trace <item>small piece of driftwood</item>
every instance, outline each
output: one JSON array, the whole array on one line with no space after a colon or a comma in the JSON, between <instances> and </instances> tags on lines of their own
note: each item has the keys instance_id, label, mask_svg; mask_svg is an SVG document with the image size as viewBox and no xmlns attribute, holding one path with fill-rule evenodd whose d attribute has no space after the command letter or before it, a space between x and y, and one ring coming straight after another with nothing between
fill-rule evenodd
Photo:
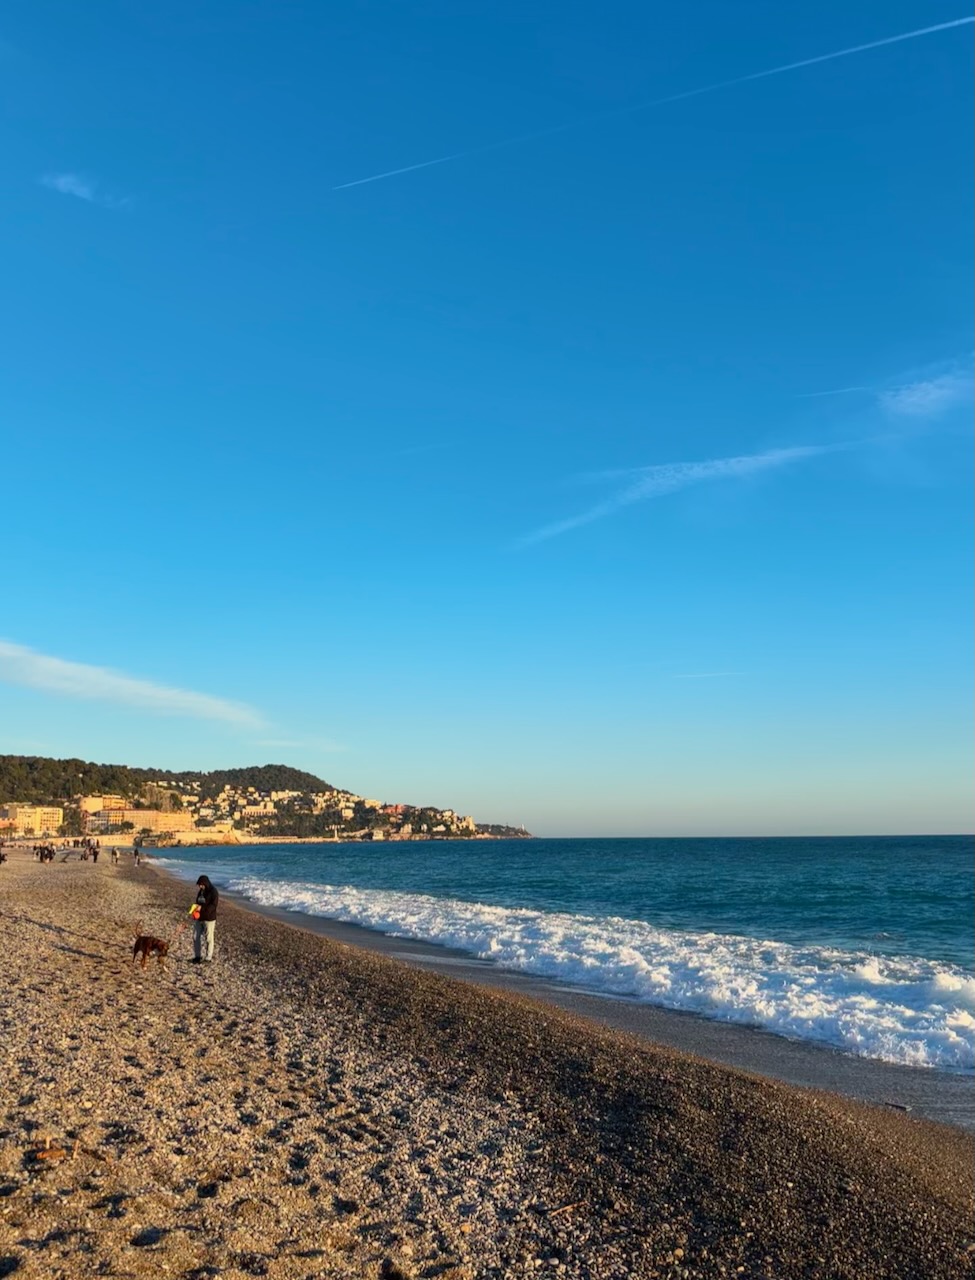
<instances>
[{"instance_id":1,"label":"small piece of driftwood","mask_svg":"<svg viewBox=\"0 0 975 1280\"><path fill-rule=\"evenodd\" d=\"M584 1206L588 1203L586 1200L579 1200L561 1206L549 1211L548 1216L551 1218Z\"/></svg>"}]
</instances>

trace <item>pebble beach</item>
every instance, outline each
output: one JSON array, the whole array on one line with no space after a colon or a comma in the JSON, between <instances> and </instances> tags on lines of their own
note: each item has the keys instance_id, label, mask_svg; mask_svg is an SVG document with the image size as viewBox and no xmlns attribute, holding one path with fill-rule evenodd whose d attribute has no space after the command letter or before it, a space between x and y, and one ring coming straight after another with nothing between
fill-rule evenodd
<instances>
[{"instance_id":1,"label":"pebble beach","mask_svg":"<svg viewBox=\"0 0 975 1280\"><path fill-rule=\"evenodd\" d=\"M961 1130L737 1071L621 1033L519 995L464 984L221 902L214 964L191 966L187 888L148 867L70 862L40 865L18 850L0 870L3 999L0 1003L0 1277L159 1276L368 1277L407 1280L547 1275L593 1278L659 1277L840 1278L971 1276L975 1263L972 1221L975 1139ZM174 940L166 965L132 963L132 939L141 920L142 931Z\"/></svg>"}]
</instances>

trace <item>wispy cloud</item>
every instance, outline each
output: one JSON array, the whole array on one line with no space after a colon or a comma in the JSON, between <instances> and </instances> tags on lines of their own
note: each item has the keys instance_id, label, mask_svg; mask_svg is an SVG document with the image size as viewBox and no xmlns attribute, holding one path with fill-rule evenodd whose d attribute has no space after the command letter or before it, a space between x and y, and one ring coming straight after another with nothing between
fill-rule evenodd
<instances>
[{"instance_id":1,"label":"wispy cloud","mask_svg":"<svg viewBox=\"0 0 975 1280\"><path fill-rule=\"evenodd\" d=\"M964 17L774 67L724 80L629 106L589 115L578 121L505 138L486 145L448 154L432 159L399 167L336 185L332 190L342 190L380 181L465 158L555 135L602 120L607 121L668 104L686 100L831 61L856 55L975 23L975 16Z\"/></svg>"},{"instance_id":2,"label":"wispy cloud","mask_svg":"<svg viewBox=\"0 0 975 1280\"><path fill-rule=\"evenodd\" d=\"M971 367L956 370L882 391L878 397L881 407L891 414L915 418L929 418L965 404L973 398L973 373Z\"/></svg>"},{"instance_id":3,"label":"wispy cloud","mask_svg":"<svg viewBox=\"0 0 975 1280\"><path fill-rule=\"evenodd\" d=\"M40 180L41 184L64 195L70 195L89 202L94 202L96 194L96 183L80 175L73 173L47 174Z\"/></svg>"},{"instance_id":4,"label":"wispy cloud","mask_svg":"<svg viewBox=\"0 0 975 1280\"><path fill-rule=\"evenodd\" d=\"M759 473L778 469L816 456L851 447L847 444L797 446L772 450L758 454L712 459L706 461L673 463L602 473L605 478L629 477L630 482L607 499L576 515L543 527L521 539L520 545L528 545L558 536L582 525L597 521L629 505L665 495L707 481L738 479Z\"/></svg>"},{"instance_id":5,"label":"wispy cloud","mask_svg":"<svg viewBox=\"0 0 975 1280\"><path fill-rule=\"evenodd\" d=\"M933 418L951 409L969 403L975 394L975 370L972 359L946 361L891 385L856 385L800 394L801 400L861 393L869 396L877 407L894 417Z\"/></svg>"},{"instance_id":6,"label":"wispy cloud","mask_svg":"<svg viewBox=\"0 0 975 1280\"><path fill-rule=\"evenodd\" d=\"M41 185L61 194L73 197L108 208L122 208L131 203L129 198L110 194L102 190L96 180L80 174L70 172L46 174L40 180Z\"/></svg>"},{"instance_id":7,"label":"wispy cloud","mask_svg":"<svg viewBox=\"0 0 975 1280\"><path fill-rule=\"evenodd\" d=\"M74 662L38 653L24 646L0 640L0 681L73 697L116 703L157 714L179 716L218 721L242 727L258 728L264 725L263 717L251 707L201 693L162 685L101 667Z\"/></svg>"}]
</instances>

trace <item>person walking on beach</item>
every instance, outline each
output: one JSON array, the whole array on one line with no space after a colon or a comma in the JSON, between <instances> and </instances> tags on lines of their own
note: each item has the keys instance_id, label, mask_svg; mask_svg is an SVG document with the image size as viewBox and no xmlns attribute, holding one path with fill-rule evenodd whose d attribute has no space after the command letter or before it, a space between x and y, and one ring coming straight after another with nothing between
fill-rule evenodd
<instances>
[{"instance_id":1,"label":"person walking on beach","mask_svg":"<svg viewBox=\"0 0 975 1280\"><path fill-rule=\"evenodd\" d=\"M215 924L219 894L206 875L201 875L197 881L198 892L196 898L196 903L199 908L199 916L194 919L194 956L191 963L207 963L213 960Z\"/></svg>"}]
</instances>

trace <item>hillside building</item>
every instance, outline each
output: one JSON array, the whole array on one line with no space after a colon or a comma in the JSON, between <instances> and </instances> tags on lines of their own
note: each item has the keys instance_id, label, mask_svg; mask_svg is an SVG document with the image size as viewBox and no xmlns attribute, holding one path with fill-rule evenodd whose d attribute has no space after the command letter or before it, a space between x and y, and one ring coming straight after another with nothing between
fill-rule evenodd
<instances>
[{"instance_id":1,"label":"hillside building","mask_svg":"<svg viewBox=\"0 0 975 1280\"><path fill-rule=\"evenodd\" d=\"M55 836L63 822L63 808L55 806L45 806L13 803L0 808L0 817L14 836Z\"/></svg>"}]
</instances>

